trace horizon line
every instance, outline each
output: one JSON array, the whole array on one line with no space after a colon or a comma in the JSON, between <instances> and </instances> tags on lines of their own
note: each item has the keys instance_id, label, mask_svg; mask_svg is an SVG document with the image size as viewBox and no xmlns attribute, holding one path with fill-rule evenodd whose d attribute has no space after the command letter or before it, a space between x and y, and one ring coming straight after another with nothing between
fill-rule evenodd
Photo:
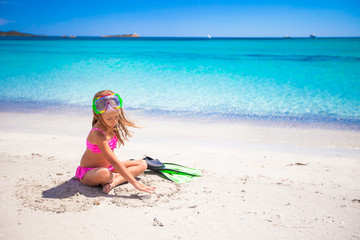
<instances>
[{"instance_id":1,"label":"horizon line","mask_svg":"<svg viewBox=\"0 0 360 240\"><path fill-rule=\"evenodd\" d=\"M287 39L302 38L312 38L312 39L317 38L360 38L360 36L317 36L313 38L312 37L308 36L293 36L295 37L287 36L235 36L211 36L211 38L210 38L206 36L150 36L128 37L106 37L98 35L88 35L90 36L82 35L47 35L25 36L1 36L0 34L0 37L44 37L65 38L79 38L83 37L104 38L104 39L111 38L111 39L116 38L124 38L128 39L130 38L134 39L145 38L203 38L207 39L220 38L283 38Z\"/></svg>"}]
</instances>

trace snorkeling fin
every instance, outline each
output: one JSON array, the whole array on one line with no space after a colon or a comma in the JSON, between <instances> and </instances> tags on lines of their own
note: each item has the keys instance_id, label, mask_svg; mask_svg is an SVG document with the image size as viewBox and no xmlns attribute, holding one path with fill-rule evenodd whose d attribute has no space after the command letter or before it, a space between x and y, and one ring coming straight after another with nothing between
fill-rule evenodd
<instances>
[{"instance_id":1,"label":"snorkeling fin","mask_svg":"<svg viewBox=\"0 0 360 240\"><path fill-rule=\"evenodd\" d=\"M167 179L176 183L185 183L191 181L195 181L194 176L179 172L168 170L156 170L155 172L160 174L160 175L166 179Z\"/></svg>"},{"instance_id":2,"label":"snorkeling fin","mask_svg":"<svg viewBox=\"0 0 360 240\"><path fill-rule=\"evenodd\" d=\"M178 172L183 173L194 176L199 177L203 176L201 170L184 166L182 165L171 163L163 163L164 167L159 169L160 170L170 170Z\"/></svg>"},{"instance_id":3,"label":"snorkeling fin","mask_svg":"<svg viewBox=\"0 0 360 240\"><path fill-rule=\"evenodd\" d=\"M194 176L198 176L198 177L202 176L202 174L201 170L193 168L188 167L181 165L173 163L161 163L158 159L154 159L150 157L147 156L143 158L147 163L148 167L148 169L155 171L160 170L169 170L182 173L188 174Z\"/></svg>"},{"instance_id":4,"label":"snorkeling fin","mask_svg":"<svg viewBox=\"0 0 360 240\"><path fill-rule=\"evenodd\" d=\"M154 172L159 174L164 178L177 183L183 183L195 180L194 176L195 177L199 177L203 175L202 174L201 170L193 168L190 168L182 165L171 163L161 163L158 159L154 159L148 156L146 156L142 159L147 162L148 167L146 167Z\"/></svg>"},{"instance_id":5,"label":"snorkeling fin","mask_svg":"<svg viewBox=\"0 0 360 240\"><path fill-rule=\"evenodd\" d=\"M150 157L146 156L142 159L145 160L147 163L147 169L154 170L161 168L165 167L164 166L163 163L161 163L158 159L154 159Z\"/></svg>"}]
</instances>

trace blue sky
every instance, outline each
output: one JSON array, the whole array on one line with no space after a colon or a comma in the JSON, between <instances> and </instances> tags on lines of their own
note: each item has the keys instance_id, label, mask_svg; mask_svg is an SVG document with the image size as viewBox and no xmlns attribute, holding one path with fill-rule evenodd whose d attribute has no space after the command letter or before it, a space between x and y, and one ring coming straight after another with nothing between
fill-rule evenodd
<instances>
[{"instance_id":1,"label":"blue sky","mask_svg":"<svg viewBox=\"0 0 360 240\"><path fill-rule=\"evenodd\" d=\"M0 0L0 31L16 30L29 33L51 35L99 36L113 34L137 33L141 36L168 36L203 37L209 34L215 37L282 37L286 35L297 37L307 37L311 32L320 37L341 36L360 36L360 0L304 0L300 1L284 0L267 1L251 0L234 1L228 0L217 1L213 0L184 0L180 1L174 0L151 0L145 1L129 0L125 1L119 0L21 0Z\"/></svg>"}]
</instances>

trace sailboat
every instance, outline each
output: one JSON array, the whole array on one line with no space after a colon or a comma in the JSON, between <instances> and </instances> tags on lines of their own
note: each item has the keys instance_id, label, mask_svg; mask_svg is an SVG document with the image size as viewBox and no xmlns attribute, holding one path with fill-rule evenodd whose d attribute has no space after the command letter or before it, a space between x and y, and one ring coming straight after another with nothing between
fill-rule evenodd
<instances>
[{"instance_id":1,"label":"sailboat","mask_svg":"<svg viewBox=\"0 0 360 240\"><path fill-rule=\"evenodd\" d=\"M212 38L209 34L208 37L209 39Z\"/></svg>"}]
</instances>

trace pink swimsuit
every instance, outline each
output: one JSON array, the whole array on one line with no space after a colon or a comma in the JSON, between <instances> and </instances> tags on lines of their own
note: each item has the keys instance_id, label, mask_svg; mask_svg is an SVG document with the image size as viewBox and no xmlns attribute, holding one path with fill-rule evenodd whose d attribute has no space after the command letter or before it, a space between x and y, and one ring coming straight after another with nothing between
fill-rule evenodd
<instances>
[{"instance_id":1,"label":"pink swimsuit","mask_svg":"<svg viewBox=\"0 0 360 240\"><path fill-rule=\"evenodd\" d=\"M101 151L97 145L93 144L92 144L87 140L86 139L86 144L88 149L91 151L95 153L100 153ZM114 137L110 140L108 142L109 145L112 150L114 150L116 147L118 139L117 138L115 134ZM90 132L94 130L98 130L102 132L106 138L106 135L101 129L97 128L92 128Z\"/></svg>"},{"instance_id":2,"label":"pink swimsuit","mask_svg":"<svg viewBox=\"0 0 360 240\"><path fill-rule=\"evenodd\" d=\"M91 170L97 168L88 168L79 166L76 171L75 178L76 176L79 180L83 178L86 173ZM101 151L97 145L93 144L91 144L87 139L86 141L86 145L89 150L95 153L101 153ZM115 134L114 137L110 140L108 142L109 146L113 151L116 147L118 139L117 138ZM98 130L101 131L104 135L106 138L106 135L101 129L97 128L92 128L90 132L94 130ZM111 165L107 167L110 171L113 171L114 169Z\"/></svg>"}]
</instances>

